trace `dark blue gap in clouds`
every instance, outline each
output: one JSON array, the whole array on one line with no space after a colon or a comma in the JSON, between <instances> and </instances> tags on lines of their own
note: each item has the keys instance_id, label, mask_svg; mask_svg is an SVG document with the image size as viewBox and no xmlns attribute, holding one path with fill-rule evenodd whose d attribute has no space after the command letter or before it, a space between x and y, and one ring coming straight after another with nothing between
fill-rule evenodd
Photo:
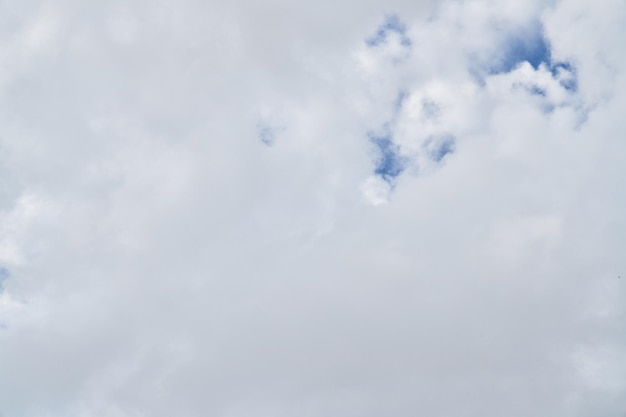
<instances>
[{"instance_id":1,"label":"dark blue gap in clouds","mask_svg":"<svg viewBox=\"0 0 626 417\"><path fill-rule=\"evenodd\" d=\"M407 35L407 26L401 21L397 15L387 15L382 25L377 30L375 34L365 40L366 44L371 47L376 47L383 44L387 41L389 34L393 32L397 33L400 37L400 42L402 46L409 47L412 45L412 41Z\"/></svg>"},{"instance_id":2,"label":"dark blue gap in clouds","mask_svg":"<svg viewBox=\"0 0 626 417\"><path fill-rule=\"evenodd\" d=\"M541 26L533 25L533 29L514 34L508 38L505 42L503 50L491 69L492 73L510 72L523 62L527 61L536 69L543 63L550 64L550 48L543 35Z\"/></svg>"},{"instance_id":3,"label":"dark blue gap in clouds","mask_svg":"<svg viewBox=\"0 0 626 417\"><path fill-rule=\"evenodd\" d=\"M376 164L374 173L390 184L405 170L408 162L407 158L400 155L399 146L393 143L393 140L391 134L376 135L372 132L368 132L368 137L371 143L375 144L377 153L375 162Z\"/></svg>"},{"instance_id":4,"label":"dark blue gap in clouds","mask_svg":"<svg viewBox=\"0 0 626 417\"><path fill-rule=\"evenodd\" d=\"M502 73L510 72L523 62L528 62L534 69L538 69L542 63L552 74L555 77L564 72L570 77L565 77L560 82L564 89L572 92L576 92L578 87L575 68L572 63L565 61L553 61L550 45L544 34L543 26L538 21L526 29L509 34L504 43L500 52L494 60L488 67L488 73L492 75Z\"/></svg>"},{"instance_id":5,"label":"dark blue gap in clouds","mask_svg":"<svg viewBox=\"0 0 626 417\"><path fill-rule=\"evenodd\" d=\"M454 137L450 135L440 137L432 138L426 141L425 145L424 145L427 150L427 153L431 160L436 162L440 162L449 154L453 153L456 148L456 142Z\"/></svg>"},{"instance_id":6,"label":"dark blue gap in clouds","mask_svg":"<svg viewBox=\"0 0 626 417\"><path fill-rule=\"evenodd\" d=\"M552 74L555 77L559 76L562 73L566 73L566 78L559 80L562 87L571 92L576 92L578 89L578 82L576 68L569 62L558 61L558 62L552 62L549 68Z\"/></svg>"}]
</instances>

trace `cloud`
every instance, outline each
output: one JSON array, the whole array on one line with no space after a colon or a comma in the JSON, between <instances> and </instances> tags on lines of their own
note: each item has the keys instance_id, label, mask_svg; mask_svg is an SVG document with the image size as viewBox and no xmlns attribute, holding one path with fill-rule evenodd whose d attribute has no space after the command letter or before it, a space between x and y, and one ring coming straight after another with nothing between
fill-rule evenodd
<instances>
[{"instance_id":1,"label":"cloud","mask_svg":"<svg viewBox=\"0 0 626 417\"><path fill-rule=\"evenodd\" d=\"M146 1L87 3L69 0L3 4L0 46L0 269L0 378L0 413L9 416L279 416L295 415L361 417L384 415L475 416L613 416L626 412L624 340L624 242L625 63L622 44L626 7L618 0L602 4L581 0L515 2L511 1L316 3L309 4L181 1L174 4Z\"/></svg>"}]
</instances>

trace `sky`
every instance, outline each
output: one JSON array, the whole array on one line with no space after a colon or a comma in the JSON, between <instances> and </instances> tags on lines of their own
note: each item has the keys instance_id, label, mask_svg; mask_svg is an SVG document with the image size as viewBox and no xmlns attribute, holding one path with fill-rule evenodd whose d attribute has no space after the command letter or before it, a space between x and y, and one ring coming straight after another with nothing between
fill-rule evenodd
<instances>
[{"instance_id":1,"label":"sky","mask_svg":"<svg viewBox=\"0 0 626 417\"><path fill-rule=\"evenodd\" d=\"M0 2L0 411L2 417L531 417L623 417L626 413L626 223L626 3L622 0L385 0L292 2L286 1L8 0Z\"/></svg>"}]
</instances>

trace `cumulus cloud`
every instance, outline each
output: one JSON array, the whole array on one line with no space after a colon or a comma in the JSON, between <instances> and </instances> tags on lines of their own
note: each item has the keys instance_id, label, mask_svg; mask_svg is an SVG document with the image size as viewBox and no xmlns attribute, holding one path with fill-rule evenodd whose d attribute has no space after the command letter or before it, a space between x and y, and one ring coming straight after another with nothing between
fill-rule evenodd
<instances>
[{"instance_id":1,"label":"cumulus cloud","mask_svg":"<svg viewBox=\"0 0 626 417\"><path fill-rule=\"evenodd\" d=\"M620 0L490 1L293 3L285 2L89 2L40 0L2 3L0 95L0 414L14 417L257 416L345 416L414 415L445 416L618 416L626 413L626 288L624 283L626 222L625 161L626 56L622 46L626 8Z\"/></svg>"}]
</instances>

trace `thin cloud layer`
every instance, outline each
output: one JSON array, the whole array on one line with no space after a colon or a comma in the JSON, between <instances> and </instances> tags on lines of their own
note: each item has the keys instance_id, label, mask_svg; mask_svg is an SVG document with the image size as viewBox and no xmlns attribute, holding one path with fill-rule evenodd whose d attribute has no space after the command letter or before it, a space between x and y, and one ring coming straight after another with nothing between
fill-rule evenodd
<instances>
[{"instance_id":1,"label":"thin cloud layer","mask_svg":"<svg viewBox=\"0 0 626 417\"><path fill-rule=\"evenodd\" d=\"M176 3L44 1L3 3L0 36L0 385L0 414L14 417L257 416L378 416L383 415L565 417L621 416L626 412L626 288L623 281L626 226L625 162L626 56L623 51L626 11L623 2L555 1L380 2L311 4L181 1Z\"/></svg>"}]
</instances>

